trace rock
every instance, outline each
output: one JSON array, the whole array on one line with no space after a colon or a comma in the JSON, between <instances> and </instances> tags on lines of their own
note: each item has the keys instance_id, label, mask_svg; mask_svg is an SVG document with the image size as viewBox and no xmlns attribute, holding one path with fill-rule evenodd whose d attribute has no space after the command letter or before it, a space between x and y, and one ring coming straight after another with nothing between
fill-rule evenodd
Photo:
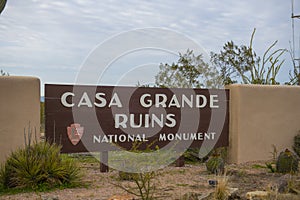
<instances>
[{"instance_id":1,"label":"rock","mask_svg":"<svg viewBox=\"0 0 300 200\"><path fill-rule=\"evenodd\" d=\"M208 180L208 184L211 186L215 187L218 183L218 181L216 180Z\"/></svg>"},{"instance_id":2,"label":"rock","mask_svg":"<svg viewBox=\"0 0 300 200\"><path fill-rule=\"evenodd\" d=\"M291 175L287 174L282 176L278 179L277 184L277 188L279 193L286 193L288 190L288 185L290 178L290 176Z\"/></svg>"},{"instance_id":3,"label":"rock","mask_svg":"<svg viewBox=\"0 0 300 200\"><path fill-rule=\"evenodd\" d=\"M263 191L253 191L251 192L247 192L246 195L246 199L249 200L267 200L269 196L269 192Z\"/></svg>"},{"instance_id":4,"label":"rock","mask_svg":"<svg viewBox=\"0 0 300 200\"><path fill-rule=\"evenodd\" d=\"M232 194L238 191L238 188L229 188L229 193Z\"/></svg>"},{"instance_id":5,"label":"rock","mask_svg":"<svg viewBox=\"0 0 300 200\"><path fill-rule=\"evenodd\" d=\"M238 188L229 188L229 194L230 194L228 198L228 200L239 200L242 198L238 195L237 190L238 192Z\"/></svg>"},{"instance_id":6,"label":"rock","mask_svg":"<svg viewBox=\"0 0 300 200\"><path fill-rule=\"evenodd\" d=\"M135 199L133 195L115 195L111 197L107 200L134 200Z\"/></svg>"},{"instance_id":7,"label":"rock","mask_svg":"<svg viewBox=\"0 0 300 200\"><path fill-rule=\"evenodd\" d=\"M228 198L228 200L239 200L242 198L236 193L232 193Z\"/></svg>"}]
</instances>

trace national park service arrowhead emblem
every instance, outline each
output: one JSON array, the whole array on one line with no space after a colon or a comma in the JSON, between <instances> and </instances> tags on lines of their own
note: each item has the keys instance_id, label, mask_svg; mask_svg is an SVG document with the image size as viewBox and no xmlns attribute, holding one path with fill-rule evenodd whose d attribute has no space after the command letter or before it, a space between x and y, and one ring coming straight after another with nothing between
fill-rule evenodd
<instances>
[{"instance_id":1,"label":"national park service arrowhead emblem","mask_svg":"<svg viewBox=\"0 0 300 200\"><path fill-rule=\"evenodd\" d=\"M73 145L77 145L80 141L84 132L84 127L81 127L80 124L76 123L73 123L75 124L71 124L68 128L67 126L67 131L68 137L71 142Z\"/></svg>"}]
</instances>

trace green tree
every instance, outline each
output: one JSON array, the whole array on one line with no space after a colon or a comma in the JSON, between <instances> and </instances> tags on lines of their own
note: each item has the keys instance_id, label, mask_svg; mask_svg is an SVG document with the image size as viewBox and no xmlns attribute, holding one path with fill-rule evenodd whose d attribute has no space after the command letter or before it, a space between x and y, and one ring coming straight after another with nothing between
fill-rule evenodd
<instances>
[{"instance_id":1,"label":"green tree","mask_svg":"<svg viewBox=\"0 0 300 200\"><path fill-rule=\"evenodd\" d=\"M0 0L0 14L1 14L5 7L7 0Z\"/></svg>"},{"instance_id":2,"label":"green tree","mask_svg":"<svg viewBox=\"0 0 300 200\"><path fill-rule=\"evenodd\" d=\"M218 71L203 60L203 55L201 54L197 56L193 53L193 51L188 49L185 54L179 53L179 58L177 62L172 64L164 63L166 64L161 63L159 67L160 69L159 73L156 75L155 80L156 85L160 87L169 87L190 88L203 88L201 87L210 88L218 88L222 86L222 82L220 77Z\"/></svg>"},{"instance_id":3,"label":"green tree","mask_svg":"<svg viewBox=\"0 0 300 200\"><path fill-rule=\"evenodd\" d=\"M218 53L211 53L211 62L215 65L220 69L222 79L224 84L228 84L237 83L240 79L242 84L267 84L274 85L279 83L276 79L279 71L281 67L285 60L281 60L281 56L286 52L286 49L277 49L273 50L277 43L276 41L268 47L264 54L262 58L256 54L252 47L254 36L256 29L254 29L251 38L249 46L244 45L238 46L232 41L225 43L222 50Z\"/></svg>"}]
</instances>

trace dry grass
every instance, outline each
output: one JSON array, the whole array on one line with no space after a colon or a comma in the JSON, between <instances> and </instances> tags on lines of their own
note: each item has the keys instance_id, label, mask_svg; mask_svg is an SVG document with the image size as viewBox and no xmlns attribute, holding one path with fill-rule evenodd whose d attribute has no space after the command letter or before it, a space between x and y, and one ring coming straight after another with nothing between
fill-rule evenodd
<instances>
[{"instance_id":1,"label":"dry grass","mask_svg":"<svg viewBox=\"0 0 300 200\"><path fill-rule=\"evenodd\" d=\"M217 176L217 178L216 179L218 184L216 186L214 194L214 199L217 200L227 200L230 194L229 189L228 182L229 184L228 179L228 177L225 172L224 175Z\"/></svg>"}]
</instances>

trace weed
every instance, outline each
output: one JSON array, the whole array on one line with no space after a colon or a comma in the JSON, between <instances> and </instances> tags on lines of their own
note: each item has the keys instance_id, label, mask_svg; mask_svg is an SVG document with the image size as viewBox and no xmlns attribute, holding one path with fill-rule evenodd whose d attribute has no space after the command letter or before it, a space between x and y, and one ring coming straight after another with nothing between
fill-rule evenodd
<instances>
[{"instance_id":1,"label":"weed","mask_svg":"<svg viewBox=\"0 0 300 200\"><path fill-rule=\"evenodd\" d=\"M214 194L214 199L217 200L227 200L229 196L229 189L228 182L228 178L225 172L224 175L220 176L216 176L218 177L216 179L218 184L216 186Z\"/></svg>"}]
</instances>

